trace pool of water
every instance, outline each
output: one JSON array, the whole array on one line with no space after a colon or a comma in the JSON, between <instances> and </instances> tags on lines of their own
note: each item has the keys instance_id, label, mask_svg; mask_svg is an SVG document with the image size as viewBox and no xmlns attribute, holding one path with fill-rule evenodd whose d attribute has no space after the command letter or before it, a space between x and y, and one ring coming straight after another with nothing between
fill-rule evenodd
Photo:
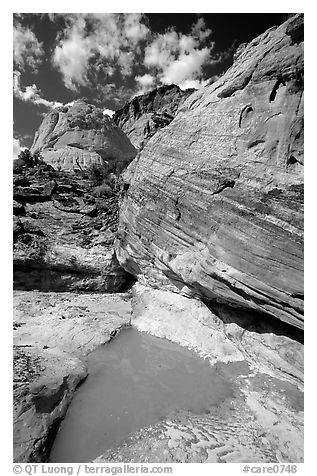
<instances>
[{"instance_id":1,"label":"pool of water","mask_svg":"<svg viewBox=\"0 0 317 476\"><path fill-rule=\"evenodd\" d=\"M55 463L78 462L89 462L142 427L157 422L176 410L188 410L199 414L208 412L210 406L219 404L232 394L232 384L195 353L176 344L138 331L133 328L122 330L114 340L91 353L88 357L89 376L77 391L57 435L51 452L50 461Z\"/></svg>"}]
</instances>

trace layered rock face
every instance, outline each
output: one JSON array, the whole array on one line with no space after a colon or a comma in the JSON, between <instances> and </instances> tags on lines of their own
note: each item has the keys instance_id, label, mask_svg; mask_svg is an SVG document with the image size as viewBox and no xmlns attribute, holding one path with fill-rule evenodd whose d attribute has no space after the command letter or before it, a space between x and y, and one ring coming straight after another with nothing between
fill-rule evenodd
<instances>
[{"instance_id":1,"label":"layered rock face","mask_svg":"<svg viewBox=\"0 0 317 476\"><path fill-rule=\"evenodd\" d=\"M277 318L299 328L303 328L303 16L296 15L277 28L271 28L248 44L238 49L233 66L216 82L192 94L180 108L172 123L151 138L133 164L135 171L126 185L127 193L121 205L119 239L117 243L117 257L124 268L139 278L141 282L203 299L254 311Z\"/></svg>"},{"instance_id":2,"label":"layered rock face","mask_svg":"<svg viewBox=\"0 0 317 476\"><path fill-rule=\"evenodd\" d=\"M117 111L113 117L114 122L126 133L133 145L137 148L142 147L147 141L151 137L160 129L169 124L173 119L178 109L183 103L196 89L188 89L184 91L175 85L167 85L158 88L144 95L135 97L121 109Z\"/></svg>"},{"instance_id":3,"label":"layered rock face","mask_svg":"<svg viewBox=\"0 0 317 476\"><path fill-rule=\"evenodd\" d=\"M135 149L122 130L113 123L109 116L103 114L102 109L88 103L84 100L78 100L71 106L57 108L46 115L39 129L35 135L31 149L31 153L40 152L45 161L57 169L70 170L85 168L94 163L98 164L107 161L120 160L123 169L136 155Z\"/></svg>"},{"instance_id":4,"label":"layered rock face","mask_svg":"<svg viewBox=\"0 0 317 476\"><path fill-rule=\"evenodd\" d=\"M32 169L25 169L14 174L14 285L15 289L53 291L64 291L68 290L112 292L120 290L127 281L127 274L119 265L114 252L113 244L118 222L118 198L114 189L109 186L100 186L94 187L89 179L71 173L54 171L50 166L42 165Z\"/></svg>"}]
</instances>

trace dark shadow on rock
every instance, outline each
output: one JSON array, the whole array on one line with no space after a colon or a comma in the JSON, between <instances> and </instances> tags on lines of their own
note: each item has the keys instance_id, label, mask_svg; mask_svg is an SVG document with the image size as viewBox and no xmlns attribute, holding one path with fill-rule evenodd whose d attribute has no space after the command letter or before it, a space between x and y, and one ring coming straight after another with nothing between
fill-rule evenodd
<instances>
[{"instance_id":1,"label":"dark shadow on rock","mask_svg":"<svg viewBox=\"0 0 317 476\"><path fill-rule=\"evenodd\" d=\"M287 323L281 321L264 313L254 311L244 310L221 304L215 304L202 299L202 301L208 309L224 322L224 324L234 323L246 330L260 334L269 333L287 337L302 344L304 343L304 331L294 327Z\"/></svg>"}]
</instances>

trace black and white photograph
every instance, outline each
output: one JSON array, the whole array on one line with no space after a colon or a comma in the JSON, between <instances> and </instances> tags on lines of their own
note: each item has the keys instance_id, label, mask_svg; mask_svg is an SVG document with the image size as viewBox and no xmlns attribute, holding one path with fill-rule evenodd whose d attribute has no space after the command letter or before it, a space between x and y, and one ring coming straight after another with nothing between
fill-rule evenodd
<instances>
[{"instance_id":1,"label":"black and white photograph","mask_svg":"<svg viewBox=\"0 0 317 476\"><path fill-rule=\"evenodd\" d=\"M299 474L304 460L304 12L277 12L190 13L183 12L125 13L11 13L13 49L13 161L13 299L13 472L17 474L87 474L90 467L102 474L127 474L139 466L139 472L181 474L187 463L199 463L212 476L223 463L240 463L235 475L262 472ZM78 6L89 11L90 3Z\"/></svg>"}]
</instances>

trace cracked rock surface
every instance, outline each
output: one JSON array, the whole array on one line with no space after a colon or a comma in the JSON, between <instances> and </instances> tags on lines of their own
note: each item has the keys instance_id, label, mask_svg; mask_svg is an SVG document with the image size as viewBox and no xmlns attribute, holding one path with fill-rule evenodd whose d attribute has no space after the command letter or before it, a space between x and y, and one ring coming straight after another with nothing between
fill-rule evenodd
<instances>
[{"instance_id":1,"label":"cracked rock surface","mask_svg":"<svg viewBox=\"0 0 317 476\"><path fill-rule=\"evenodd\" d=\"M120 225L117 255L122 266L144 283L214 302L222 303L242 309L253 310L279 319L299 328L303 328L303 17L297 14L280 26L271 28L238 51L233 66L214 83L194 93L183 103L172 122L154 135L131 165L135 174L126 174L126 194L120 210Z\"/></svg>"}]
</instances>

